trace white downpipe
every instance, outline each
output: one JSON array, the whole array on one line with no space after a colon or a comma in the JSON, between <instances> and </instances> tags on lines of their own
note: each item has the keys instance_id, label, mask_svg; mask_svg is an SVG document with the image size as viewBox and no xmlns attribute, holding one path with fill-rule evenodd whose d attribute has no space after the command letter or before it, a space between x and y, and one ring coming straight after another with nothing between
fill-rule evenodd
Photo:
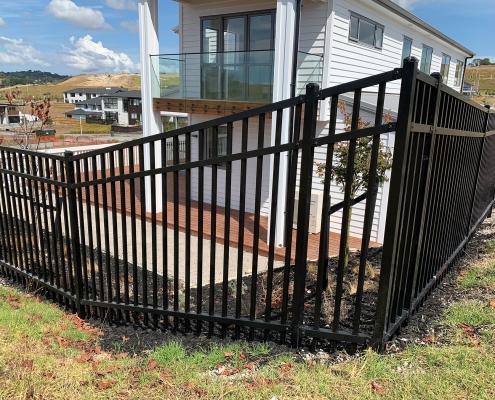
<instances>
[{"instance_id":1,"label":"white downpipe","mask_svg":"<svg viewBox=\"0 0 495 400\"><path fill-rule=\"evenodd\" d=\"M161 132L161 125L160 112L153 112L153 97L159 96L159 93L153 93L153 68L158 75L159 71L158 60L151 61L150 55L159 55L158 11L158 0L139 0L138 7L138 12L140 47L141 81L142 103L142 117L143 135L144 137L155 135ZM147 176L145 180L146 196L146 207L147 211L151 211L151 178ZM161 176L158 175L155 180L156 184L157 202L157 212L161 212ZM150 147L146 144L144 157L146 170L150 170ZM160 145L155 146L155 167L161 167L161 158Z\"/></svg>"},{"instance_id":2,"label":"white downpipe","mask_svg":"<svg viewBox=\"0 0 495 400\"><path fill-rule=\"evenodd\" d=\"M294 28L296 16L296 0L278 0L277 3L274 66L273 101L275 102L290 98L290 86L292 78L293 51L294 39ZM277 222L275 230L275 246L280 247L285 247L284 237L287 188L287 177L288 153L282 153L280 159L280 169L278 189L276 218ZM289 110L285 110L283 115L281 143L288 143L289 139L289 135L290 115ZM270 159L270 204L272 197L273 169L274 158L273 154ZM274 113L272 120L272 125L271 146L275 145L276 114ZM268 232L269 237L273 232Z\"/></svg>"}]
</instances>

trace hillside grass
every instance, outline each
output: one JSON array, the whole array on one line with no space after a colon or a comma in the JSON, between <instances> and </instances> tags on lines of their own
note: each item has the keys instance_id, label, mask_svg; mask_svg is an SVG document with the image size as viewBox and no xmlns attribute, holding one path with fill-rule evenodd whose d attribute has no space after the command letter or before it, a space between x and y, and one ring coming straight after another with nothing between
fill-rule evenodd
<instances>
[{"instance_id":1,"label":"hillside grass","mask_svg":"<svg viewBox=\"0 0 495 400\"><path fill-rule=\"evenodd\" d=\"M465 79L467 82L474 84L476 88L478 88L479 92L483 94L487 91L490 93L485 93L495 95L495 65L489 65L491 66L468 67L466 68Z\"/></svg>"},{"instance_id":2,"label":"hillside grass","mask_svg":"<svg viewBox=\"0 0 495 400\"><path fill-rule=\"evenodd\" d=\"M92 124L86 123L81 125L80 126L78 122L78 125L73 126L70 131L71 134L76 134L81 133L81 126L82 128L82 133L85 134L110 134L112 127L113 126L109 125Z\"/></svg>"}]
</instances>

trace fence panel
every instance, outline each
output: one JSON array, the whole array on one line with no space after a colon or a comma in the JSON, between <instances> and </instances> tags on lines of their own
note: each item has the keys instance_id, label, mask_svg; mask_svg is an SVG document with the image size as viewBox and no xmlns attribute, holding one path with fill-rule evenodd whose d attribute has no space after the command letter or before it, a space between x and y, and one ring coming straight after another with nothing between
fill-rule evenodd
<instances>
[{"instance_id":1,"label":"fence panel","mask_svg":"<svg viewBox=\"0 0 495 400\"><path fill-rule=\"evenodd\" d=\"M264 340L277 337L298 347L306 337L315 348L319 341L382 345L414 312L452 264L493 205L495 190L495 115L442 84L440 74L429 76L417 72L417 60L410 59L399 69L327 89L308 84L306 95L165 133L90 151L47 154L0 146L0 269L5 275L24 283L33 282L44 286L54 300L84 316L178 330ZM385 238L382 251L368 249L383 159L382 134L396 132ZM320 226L317 262L308 262L311 195L316 150L325 154L323 211ZM365 201L360 250L350 257L347 243L353 206ZM387 84L401 79L402 83L397 122L383 119ZM335 177L337 153L346 152L341 181L343 201L331 206L330 186ZM363 123L361 96L364 91L377 93L373 127ZM330 119L326 134L315 138L319 102L330 101ZM340 237L330 235L330 220L342 209ZM345 116L339 106L340 96L348 96L353 93L352 112ZM286 215L279 213L278 194L285 184L287 178ZM284 227L286 248L277 248L273 232L280 226ZM292 130L285 140L285 116L293 116ZM364 186L357 190L354 181L357 170L362 170ZM254 213L248 213L246 197L254 193ZM293 229L293 213L297 189L297 231ZM271 113L273 133L265 127ZM285 158L289 159L287 171L282 170ZM370 267L372 257L382 258ZM363 161L362 146L368 149Z\"/></svg>"},{"instance_id":2,"label":"fence panel","mask_svg":"<svg viewBox=\"0 0 495 400\"><path fill-rule=\"evenodd\" d=\"M403 325L447 272L450 266L461 256L464 246L493 205L495 189L493 154L494 141L487 135L489 111L442 84L441 74L426 75L422 73L416 75L417 61L413 58L404 62L404 74L408 89L402 89L391 185L390 198L398 199L396 206L389 202L383 251L375 341L378 347Z\"/></svg>"}]
</instances>

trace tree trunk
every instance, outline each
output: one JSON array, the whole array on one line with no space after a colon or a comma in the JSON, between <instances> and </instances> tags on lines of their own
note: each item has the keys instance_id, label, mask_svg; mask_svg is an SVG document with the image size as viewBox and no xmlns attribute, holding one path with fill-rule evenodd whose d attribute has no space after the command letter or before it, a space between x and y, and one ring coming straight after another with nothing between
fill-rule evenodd
<instances>
[{"instance_id":1,"label":"tree trunk","mask_svg":"<svg viewBox=\"0 0 495 400\"><path fill-rule=\"evenodd\" d=\"M349 213L347 223L347 233L345 250L344 257L344 275L348 275L347 274L349 270L349 264L348 266L349 261L349 257L350 239L350 225L352 217L352 206L349 210Z\"/></svg>"}]
</instances>

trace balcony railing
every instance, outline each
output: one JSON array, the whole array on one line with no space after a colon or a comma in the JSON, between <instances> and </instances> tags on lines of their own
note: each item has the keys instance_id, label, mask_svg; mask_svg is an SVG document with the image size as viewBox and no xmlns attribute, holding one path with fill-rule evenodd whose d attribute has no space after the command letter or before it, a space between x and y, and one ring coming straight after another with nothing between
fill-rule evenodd
<instances>
[{"instance_id":1,"label":"balcony railing","mask_svg":"<svg viewBox=\"0 0 495 400\"><path fill-rule=\"evenodd\" d=\"M153 96L159 98L202 99L237 101L271 102L273 97L274 65L274 51L270 50L258 51L211 53L170 54L152 56L153 81ZM317 83L321 85L323 68L323 56L299 52L296 86L296 95L302 92L308 83Z\"/></svg>"}]
</instances>

